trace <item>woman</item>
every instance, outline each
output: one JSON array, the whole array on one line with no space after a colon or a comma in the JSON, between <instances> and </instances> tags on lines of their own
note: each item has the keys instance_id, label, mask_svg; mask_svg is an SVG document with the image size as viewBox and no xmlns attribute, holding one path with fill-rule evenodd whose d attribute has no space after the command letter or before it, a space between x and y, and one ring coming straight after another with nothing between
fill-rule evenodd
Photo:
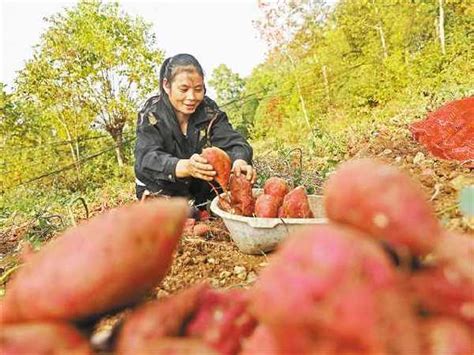
<instances>
[{"instance_id":1,"label":"woman","mask_svg":"<svg viewBox=\"0 0 474 355\"><path fill-rule=\"evenodd\" d=\"M204 74L201 66L195 58L188 54L179 54L164 61L160 70L160 95L151 97L145 104L139 113L137 125L137 140L135 150L136 195L141 200L144 193L149 194L171 196L184 196L194 201L195 205L203 205L215 196L209 184L216 174L211 165L199 155L205 146L216 146L227 152L231 159L233 173L237 175L244 174L253 183L256 178L256 173L251 164L253 149L242 136L232 128L225 113L219 109L215 102L205 95Z\"/></svg>"}]
</instances>

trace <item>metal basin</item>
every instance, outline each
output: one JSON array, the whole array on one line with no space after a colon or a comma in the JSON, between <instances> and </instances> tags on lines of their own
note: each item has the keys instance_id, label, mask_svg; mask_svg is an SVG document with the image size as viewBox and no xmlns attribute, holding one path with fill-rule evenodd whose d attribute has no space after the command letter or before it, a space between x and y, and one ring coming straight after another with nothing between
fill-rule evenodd
<instances>
[{"instance_id":1,"label":"metal basin","mask_svg":"<svg viewBox=\"0 0 474 355\"><path fill-rule=\"evenodd\" d=\"M248 217L231 214L219 208L218 203L218 197L214 197L210 207L212 212L223 219L224 223L229 231L232 239L236 244L240 251L247 254L261 254L272 250L285 238L290 234L302 228L316 224L323 224L327 223L327 219L325 218L322 195L308 195L310 206L315 218L309 218L305 219L299 218L266 218ZM262 189L254 189L253 193L256 198L262 193Z\"/></svg>"}]
</instances>

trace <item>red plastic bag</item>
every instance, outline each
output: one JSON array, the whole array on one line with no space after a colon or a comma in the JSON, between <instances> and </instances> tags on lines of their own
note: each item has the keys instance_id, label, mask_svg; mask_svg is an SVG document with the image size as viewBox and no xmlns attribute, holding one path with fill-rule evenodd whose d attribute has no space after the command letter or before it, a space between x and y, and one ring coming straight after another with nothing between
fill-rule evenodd
<instances>
[{"instance_id":1,"label":"red plastic bag","mask_svg":"<svg viewBox=\"0 0 474 355\"><path fill-rule=\"evenodd\" d=\"M446 104L434 112L429 113L425 120L413 123L410 127L410 130L417 141L426 147L428 151L437 157L450 160L457 160L467 162L467 166L474 167L474 97L470 97L464 99L453 101Z\"/></svg>"}]
</instances>

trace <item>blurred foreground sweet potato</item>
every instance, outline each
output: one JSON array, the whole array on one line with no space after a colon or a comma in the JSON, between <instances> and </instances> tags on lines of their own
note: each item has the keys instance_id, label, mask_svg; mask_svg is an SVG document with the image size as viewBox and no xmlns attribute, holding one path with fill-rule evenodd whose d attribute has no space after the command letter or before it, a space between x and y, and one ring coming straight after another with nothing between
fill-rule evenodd
<instances>
[{"instance_id":1,"label":"blurred foreground sweet potato","mask_svg":"<svg viewBox=\"0 0 474 355\"><path fill-rule=\"evenodd\" d=\"M274 218L278 217L278 211L280 206L279 199L273 195L261 194L257 199L255 203L255 216L263 218Z\"/></svg>"},{"instance_id":2,"label":"blurred foreground sweet potato","mask_svg":"<svg viewBox=\"0 0 474 355\"><path fill-rule=\"evenodd\" d=\"M440 236L441 230L432 208L420 188L406 175L395 168L370 159L362 159L344 162L329 179L325 188L325 207L327 215L331 220L353 226L371 235L385 240L396 248L408 248L410 252L416 255L423 255L429 253L433 248Z\"/></svg>"},{"instance_id":3,"label":"blurred foreground sweet potato","mask_svg":"<svg viewBox=\"0 0 474 355\"><path fill-rule=\"evenodd\" d=\"M272 177L268 179L267 179L264 185L264 194L274 196L278 201L278 203L280 206L285 196L289 191L289 189L288 185L284 179L276 177Z\"/></svg>"},{"instance_id":4,"label":"blurred foreground sweet potato","mask_svg":"<svg viewBox=\"0 0 474 355\"><path fill-rule=\"evenodd\" d=\"M0 354L5 355L16 355L47 354L57 355L61 354L84 355L93 354L88 343L75 328L66 323L58 322L33 322L31 323L8 324L10 325L2 324L0 332Z\"/></svg>"},{"instance_id":5,"label":"blurred foreground sweet potato","mask_svg":"<svg viewBox=\"0 0 474 355\"><path fill-rule=\"evenodd\" d=\"M430 355L465 355L474 353L474 330L464 323L457 320L445 317L435 317L435 318L424 321L421 326L421 332L423 337L424 345L423 349L425 354Z\"/></svg>"},{"instance_id":6,"label":"blurred foreground sweet potato","mask_svg":"<svg viewBox=\"0 0 474 355\"><path fill-rule=\"evenodd\" d=\"M225 191L227 191L231 170L231 160L227 153L221 149L216 147L211 147L203 149L201 156L207 160L210 165L212 165L216 173L214 178L223 189Z\"/></svg>"},{"instance_id":7,"label":"blurred foreground sweet potato","mask_svg":"<svg viewBox=\"0 0 474 355\"><path fill-rule=\"evenodd\" d=\"M150 339L148 342L141 344L137 347L120 353L126 355L198 355L215 355L219 354L200 339L187 338L169 337L163 337L158 339Z\"/></svg>"},{"instance_id":8,"label":"blurred foreground sweet potato","mask_svg":"<svg viewBox=\"0 0 474 355\"><path fill-rule=\"evenodd\" d=\"M274 339L279 353L289 353L293 352L308 353L321 346L330 346L334 342L335 349L342 349L365 353L388 353L396 354L419 353L416 318L411 306L409 294L404 292L400 278L387 257L379 246L364 235L354 230L338 225L315 226L301 233L290 236L280 247L269 266L263 270L251 293L250 312L268 328Z\"/></svg>"},{"instance_id":9,"label":"blurred foreground sweet potato","mask_svg":"<svg viewBox=\"0 0 474 355\"><path fill-rule=\"evenodd\" d=\"M252 189L252 184L246 177L242 174L238 176L233 175L230 177L229 188L230 192L231 206L234 214L246 216L252 216L254 212L255 204L255 200L253 196Z\"/></svg>"},{"instance_id":10,"label":"blurred foreground sweet potato","mask_svg":"<svg viewBox=\"0 0 474 355\"><path fill-rule=\"evenodd\" d=\"M169 267L186 218L187 206L185 200L172 199L170 200L153 200L143 203L137 203L107 212L69 230L31 257L14 276L8 285L5 298L1 306L1 322L16 322L26 320L80 320L134 302L162 279Z\"/></svg>"},{"instance_id":11,"label":"blurred foreground sweet potato","mask_svg":"<svg viewBox=\"0 0 474 355\"><path fill-rule=\"evenodd\" d=\"M311 210L307 194L305 188L302 186L298 186L287 194L284 198L281 208L279 212L279 217L286 218L313 218L314 216Z\"/></svg>"}]
</instances>

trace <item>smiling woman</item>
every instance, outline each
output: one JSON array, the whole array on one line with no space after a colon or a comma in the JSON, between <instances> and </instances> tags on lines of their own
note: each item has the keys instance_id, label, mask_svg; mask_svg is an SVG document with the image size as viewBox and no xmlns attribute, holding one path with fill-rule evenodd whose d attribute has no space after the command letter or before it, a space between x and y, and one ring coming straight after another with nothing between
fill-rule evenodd
<instances>
[{"instance_id":1,"label":"smiling woman","mask_svg":"<svg viewBox=\"0 0 474 355\"><path fill-rule=\"evenodd\" d=\"M225 113L219 109L216 103L205 95L204 73L200 64L191 54L179 54L165 60L162 64L160 72L160 95L151 97L140 111L137 124L137 141L135 149L135 166L137 198L141 199L144 193L168 196L182 196L194 201L196 205L204 205L213 198L214 194L208 183L213 180L216 173L206 159L199 155L204 147L210 145L220 148L228 154L232 162L232 170L236 175L245 174L250 181L255 182L256 173L251 164L253 149L242 136L232 128Z\"/></svg>"}]
</instances>

